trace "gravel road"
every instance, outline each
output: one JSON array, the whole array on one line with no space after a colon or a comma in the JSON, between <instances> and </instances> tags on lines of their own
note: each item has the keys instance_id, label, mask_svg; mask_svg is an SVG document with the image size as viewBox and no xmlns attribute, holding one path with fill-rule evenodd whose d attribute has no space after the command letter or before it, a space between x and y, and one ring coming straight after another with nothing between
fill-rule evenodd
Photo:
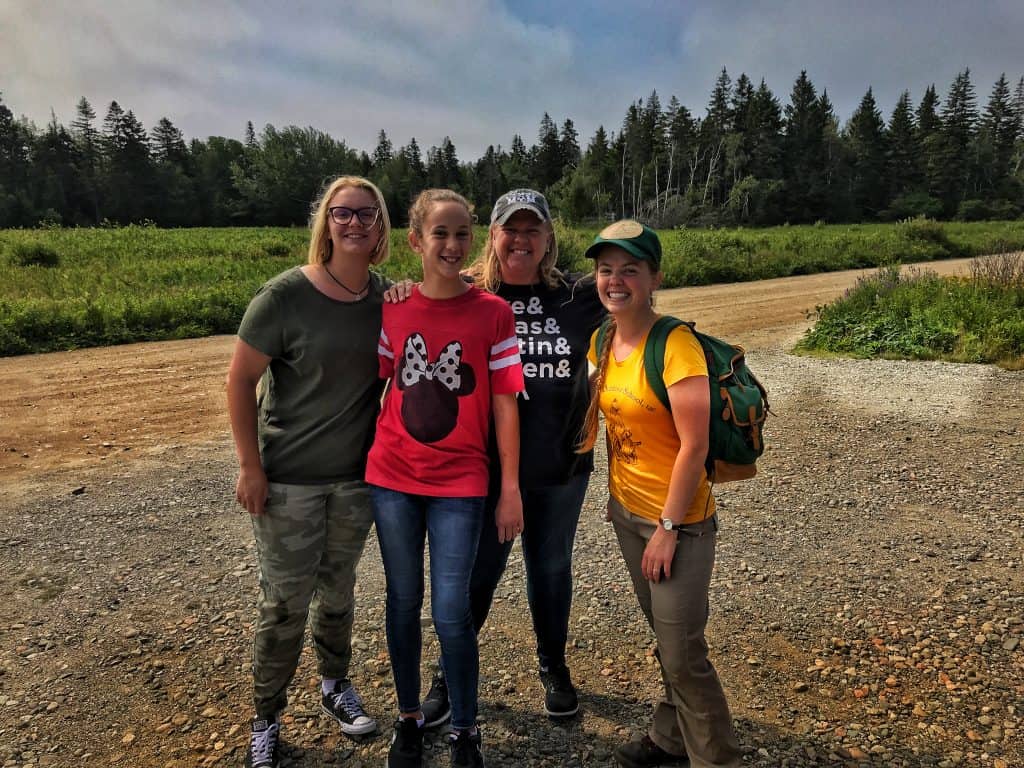
<instances>
[{"instance_id":1,"label":"gravel road","mask_svg":"<svg viewBox=\"0 0 1024 768\"><path fill-rule=\"evenodd\" d=\"M748 345L751 365L769 387L775 416L767 428L769 447L756 480L717 488L722 523L708 635L750 766L1024 766L1024 374L985 366L792 357L787 352L805 325L790 319L734 337ZM232 505L234 458L222 427L218 437L198 442L166 435L159 451L138 451L135 460L22 472L0 497L0 766L241 766L249 716L250 646L257 577L250 524ZM542 717L522 566L517 547L482 639L481 715L489 766L611 766L614 745L643 732L658 685L651 636L637 607L610 528L603 520L604 476L597 473L587 498L576 547L576 586L569 661L582 698L583 716L564 726ZM385 755L395 703L383 631L383 577L376 541L371 538L360 566L354 678L383 733L353 742L320 715L314 662L309 649L303 656L284 730L294 766L380 766ZM440 738L432 744L433 765L448 765ZM437 655L436 642L428 632L427 659Z\"/></svg>"}]
</instances>

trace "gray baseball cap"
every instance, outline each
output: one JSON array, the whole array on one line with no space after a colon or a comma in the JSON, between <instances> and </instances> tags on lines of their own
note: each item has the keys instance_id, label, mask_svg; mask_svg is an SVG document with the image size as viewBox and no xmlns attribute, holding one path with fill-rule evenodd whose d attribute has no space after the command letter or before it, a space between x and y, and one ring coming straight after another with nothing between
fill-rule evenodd
<instances>
[{"instance_id":1,"label":"gray baseball cap","mask_svg":"<svg viewBox=\"0 0 1024 768\"><path fill-rule=\"evenodd\" d=\"M535 214L541 221L551 222L551 215L546 198L539 192L529 189L515 189L500 196L493 207L490 220L492 224L504 225L515 212L522 210L527 210Z\"/></svg>"}]
</instances>

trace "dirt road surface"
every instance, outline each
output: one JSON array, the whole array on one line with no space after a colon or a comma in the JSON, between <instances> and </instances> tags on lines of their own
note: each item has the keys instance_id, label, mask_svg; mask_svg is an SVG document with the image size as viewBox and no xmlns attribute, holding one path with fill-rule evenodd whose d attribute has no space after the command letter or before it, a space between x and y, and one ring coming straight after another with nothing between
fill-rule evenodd
<instances>
[{"instance_id":1,"label":"dirt road surface","mask_svg":"<svg viewBox=\"0 0 1024 768\"><path fill-rule=\"evenodd\" d=\"M54 469L78 469L83 475L112 464L158 456L166 450L227 439L228 427L223 384L235 337L219 336L201 339L130 345L0 359L0 477L4 478L1 494L19 493ZM806 314L838 296L869 270L855 270L763 281L666 290L657 297L659 310L697 321L701 330L728 338L741 338L751 350L770 340L794 337L809 325ZM951 260L926 265L941 274L967 273L969 260Z\"/></svg>"}]
</instances>

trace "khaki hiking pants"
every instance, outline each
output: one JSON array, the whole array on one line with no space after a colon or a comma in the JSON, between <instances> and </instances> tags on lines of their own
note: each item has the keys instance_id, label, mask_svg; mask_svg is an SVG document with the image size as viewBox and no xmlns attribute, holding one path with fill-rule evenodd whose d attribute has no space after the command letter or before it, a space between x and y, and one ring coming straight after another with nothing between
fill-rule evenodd
<instances>
[{"instance_id":1,"label":"khaki hiking pants","mask_svg":"<svg viewBox=\"0 0 1024 768\"><path fill-rule=\"evenodd\" d=\"M347 677L350 663L356 569L373 519L368 489L362 481L349 481L323 485L289 485L270 482L265 514L252 517L261 576L253 650L254 704L256 717L272 717L286 707L288 686L296 670L303 645L307 615L311 613L312 637L318 660L318 671L323 677L338 679Z\"/></svg>"},{"instance_id":2,"label":"khaki hiking pants","mask_svg":"<svg viewBox=\"0 0 1024 768\"><path fill-rule=\"evenodd\" d=\"M716 672L709 659L705 633L709 610L708 593L715 555L717 521L715 517L687 526L680 532L670 579L654 583L644 578L641 569L642 553L657 527L653 521L631 513L612 497L609 502L615 532L641 608L656 637L657 651L665 689L664 698L656 704L649 736L660 748L676 756L688 755L692 768L737 768L741 755L724 692Z\"/></svg>"}]
</instances>

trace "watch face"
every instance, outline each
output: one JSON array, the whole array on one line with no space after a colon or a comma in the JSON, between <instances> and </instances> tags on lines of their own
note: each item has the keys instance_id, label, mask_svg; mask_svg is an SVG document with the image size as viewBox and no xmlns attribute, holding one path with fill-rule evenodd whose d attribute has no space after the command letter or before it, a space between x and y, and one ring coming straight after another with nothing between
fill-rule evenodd
<instances>
[{"instance_id":1,"label":"watch face","mask_svg":"<svg viewBox=\"0 0 1024 768\"><path fill-rule=\"evenodd\" d=\"M664 528L669 531L673 530L673 522L669 519L663 519L662 522Z\"/></svg>"}]
</instances>

